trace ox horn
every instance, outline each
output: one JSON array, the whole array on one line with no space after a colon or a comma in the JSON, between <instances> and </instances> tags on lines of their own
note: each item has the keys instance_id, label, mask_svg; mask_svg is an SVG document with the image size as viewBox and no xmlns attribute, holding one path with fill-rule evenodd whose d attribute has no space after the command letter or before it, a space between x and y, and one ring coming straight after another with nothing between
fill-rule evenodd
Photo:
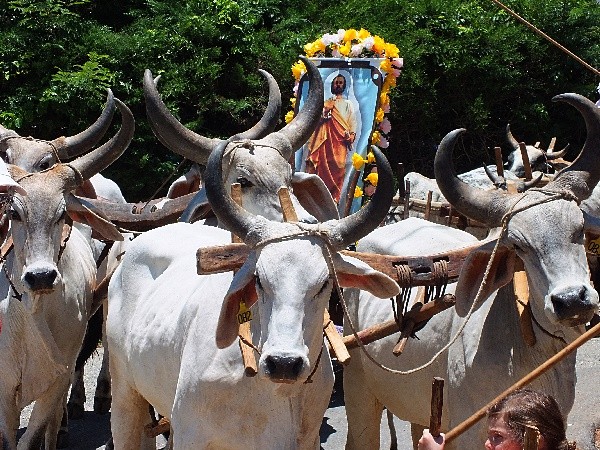
<instances>
[{"instance_id":1,"label":"ox horn","mask_svg":"<svg viewBox=\"0 0 600 450\"><path fill-rule=\"evenodd\" d=\"M378 227L386 217L392 202L394 194L393 172L387 159L383 154L376 146L372 146L372 151L376 159L378 179L377 186L374 194L369 202L365 206L355 213L341 219L332 221L334 225L330 232L331 240L335 242L336 250L340 250L357 241Z\"/></svg>"},{"instance_id":2,"label":"ox horn","mask_svg":"<svg viewBox=\"0 0 600 450\"><path fill-rule=\"evenodd\" d=\"M324 93L323 80L317 67L306 57L300 56L307 69L309 88L309 92L306 100L302 108L294 119L282 129L268 136L265 140L266 145L272 145L280 149L284 158L289 161L292 157L293 153L306 143L315 129L322 115L324 99ZM285 146L277 145L281 138L287 141L289 146Z\"/></svg>"},{"instance_id":3,"label":"ox horn","mask_svg":"<svg viewBox=\"0 0 600 450\"><path fill-rule=\"evenodd\" d=\"M103 170L119 158L128 146L133 138L135 123L133 115L127 106L118 99L114 99L122 117L122 123L121 127L115 136L101 146L81 156L69 163L76 173L69 182L71 189L80 185L82 181L86 180Z\"/></svg>"},{"instance_id":4,"label":"ox horn","mask_svg":"<svg viewBox=\"0 0 600 450\"><path fill-rule=\"evenodd\" d=\"M507 202L510 195L498 190L487 190L479 189L469 185L458 178L452 160L453 150L458 137L464 133L466 129L456 129L447 134L441 142L436 153L434 163L434 170L437 183L442 193L451 205L464 215L492 227L499 226L507 207Z\"/></svg>"},{"instance_id":5,"label":"ox horn","mask_svg":"<svg viewBox=\"0 0 600 450\"><path fill-rule=\"evenodd\" d=\"M563 158L566 154L570 144L567 144L563 149L557 152L546 153L545 156L547 161L557 160L555 159Z\"/></svg>"},{"instance_id":6,"label":"ox horn","mask_svg":"<svg viewBox=\"0 0 600 450\"><path fill-rule=\"evenodd\" d=\"M222 140L217 138L208 138L192 131L179 122L171 113L162 100L156 86L158 78L154 79L150 70L146 69L144 76L144 93L147 113L152 129L161 143L174 152L201 165L205 165L210 154L213 150ZM260 121L250 129L238 135L239 139L258 139L271 132L275 127L279 119L281 104L281 96L279 88L274 78L267 71L259 70L262 75L267 79L269 90L269 99L267 107Z\"/></svg>"},{"instance_id":7,"label":"ox horn","mask_svg":"<svg viewBox=\"0 0 600 450\"><path fill-rule=\"evenodd\" d=\"M583 148L577 157L570 166L565 168L558 173L553 181L546 188L556 186L572 190L575 195L581 200L587 198L600 179L600 159L598 153L600 149L600 109L591 101L585 97L575 93L566 93L553 97L552 101L562 101L567 103L576 108L583 117L586 125L587 135Z\"/></svg>"},{"instance_id":8,"label":"ox horn","mask_svg":"<svg viewBox=\"0 0 600 450\"><path fill-rule=\"evenodd\" d=\"M59 159L67 161L80 155L86 152L95 146L100 141L107 131L111 124L115 109L115 101L113 93L111 89L107 89L107 98L105 106L101 114L95 122L85 130L73 136L54 139L51 143L56 149L58 154Z\"/></svg>"},{"instance_id":9,"label":"ox horn","mask_svg":"<svg viewBox=\"0 0 600 450\"><path fill-rule=\"evenodd\" d=\"M494 185L496 188L506 190L507 188L507 183L505 178L499 175L493 173L486 164L483 164L483 168L486 174L490 180Z\"/></svg>"},{"instance_id":10,"label":"ox horn","mask_svg":"<svg viewBox=\"0 0 600 450\"><path fill-rule=\"evenodd\" d=\"M519 143L514 137L510 129L510 124L507 124L506 129L506 135L507 141L514 150L519 149Z\"/></svg>"}]
</instances>

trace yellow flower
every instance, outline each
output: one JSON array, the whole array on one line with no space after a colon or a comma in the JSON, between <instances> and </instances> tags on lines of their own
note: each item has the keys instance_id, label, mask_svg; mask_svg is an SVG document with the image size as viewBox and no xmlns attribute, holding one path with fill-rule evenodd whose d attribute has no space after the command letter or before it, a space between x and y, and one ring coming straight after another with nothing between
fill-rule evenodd
<instances>
[{"instance_id":1,"label":"yellow flower","mask_svg":"<svg viewBox=\"0 0 600 450\"><path fill-rule=\"evenodd\" d=\"M314 43L307 43L309 44L305 44L303 48L306 55L306 56L311 57L313 57L317 50L316 49L314 45Z\"/></svg>"},{"instance_id":2,"label":"yellow flower","mask_svg":"<svg viewBox=\"0 0 600 450\"><path fill-rule=\"evenodd\" d=\"M304 72L306 72L306 68L303 62L301 61L297 61L296 63L292 65L292 71L293 75L296 80L299 80Z\"/></svg>"},{"instance_id":3,"label":"yellow flower","mask_svg":"<svg viewBox=\"0 0 600 450\"><path fill-rule=\"evenodd\" d=\"M375 145L379 144L380 138L380 134L378 131L374 131L372 134L371 139L371 144Z\"/></svg>"},{"instance_id":4,"label":"yellow flower","mask_svg":"<svg viewBox=\"0 0 600 450\"><path fill-rule=\"evenodd\" d=\"M352 156L352 164L355 170L360 170L366 162L358 153L354 153Z\"/></svg>"},{"instance_id":5,"label":"yellow flower","mask_svg":"<svg viewBox=\"0 0 600 450\"><path fill-rule=\"evenodd\" d=\"M387 43L386 43L384 48L385 52L385 56L389 58L395 58L399 57L399 50L395 44Z\"/></svg>"},{"instance_id":6,"label":"yellow flower","mask_svg":"<svg viewBox=\"0 0 600 450\"><path fill-rule=\"evenodd\" d=\"M286 113L285 118L284 118L286 123L290 123L294 117L294 112L295 111L291 110Z\"/></svg>"},{"instance_id":7,"label":"yellow flower","mask_svg":"<svg viewBox=\"0 0 600 450\"><path fill-rule=\"evenodd\" d=\"M345 43L350 42L353 40L358 39L358 32L354 29L349 29L347 30L346 31L343 40Z\"/></svg>"},{"instance_id":8,"label":"yellow flower","mask_svg":"<svg viewBox=\"0 0 600 450\"><path fill-rule=\"evenodd\" d=\"M386 92L382 91L379 98L381 108L382 107L389 103L389 97L387 91ZM383 121L383 118L382 119Z\"/></svg>"},{"instance_id":9,"label":"yellow flower","mask_svg":"<svg viewBox=\"0 0 600 450\"><path fill-rule=\"evenodd\" d=\"M380 37L376 35L375 37L374 35L374 43L372 49L375 53L382 54L385 48L385 41Z\"/></svg>"},{"instance_id":10,"label":"yellow flower","mask_svg":"<svg viewBox=\"0 0 600 450\"><path fill-rule=\"evenodd\" d=\"M367 154L367 161L369 164L373 164L375 161L375 157L372 151Z\"/></svg>"},{"instance_id":11,"label":"yellow flower","mask_svg":"<svg viewBox=\"0 0 600 450\"><path fill-rule=\"evenodd\" d=\"M384 72L388 73L392 71L392 65L391 60L386 58L386 59L383 60L380 65L380 69Z\"/></svg>"},{"instance_id":12,"label":"yellow flower","mask_svg":"<svg viewBox=\"0 0 600 450\"><path fill-rule=\"evenodd\" d=\"M295 98L297 97L294 97L290 98L291 107L294 108L295 108L297 99Z\"/></svg>"},{"instance_id":13,"label":"yellow flower","mask_svg":"<svg viewBox=\"0 0 600 450\"><path fill-rule=\"evenodd\" d=\"M361 198L363 195L363 193L362 189L358 186L356 186L355 189L354 194L354 198Z\"/></svg>"},{"instance_id":14,"label":"yellow flower","mask_svg":"<svg viewBox=\"0 0 600 450\"><path fill-rule=\"evenodd\" d=\"M363 28L361 28L358 33L358 38L362 40L363 39L365 39L370 36L370 35L369 31L368 31Z\"/></svg>"},{"instance_id":15,"label":"yellow flower","mask_svg":"<svg viewBox=\"0 0 600 450\"><path fill-rule=\"evenodd\" d=\"M351 50L351 42L349 41L344 44L345 45L340 45L338 49L339 53L344 56L348 56Z\"/></svg>"},{"instance_id":16,"label":"yellow flower","mask_svg":"<svg viewBox=\"0 0 600 450\"><path fill-rule=\"evenodd\" d=\"M385 90L386 88L388 92L389 91L391 87L395 87L396 85L396 77L392 76L392 74L389 74L385 77L383 87Z\"/></svg>"},{"instance_id":17,"label":"yellow flower","mask_svg":"<svg viewBox=\"0 0 600 450\"><path fill-rule=\"evenodd\" d=\"M326 46L323 42L322 39L318 39L318 40L314 42L314 46L317 50L317 52L324 52L326 48Z\"/></svg>"},{"instance_id":18,"label":"yellow flower","mask_svg":"<svg viewBox=\"0 0 600 450\"><path fill-rule=\"evenodd\" d=\"M382 122L384 118L384 114L385 114L382 108L378 108L375 119L377 123L378 123Z\"/></svg>"},{"instance_id":19,"label":"yellow flower","mask_svg":"<svg viewBox=\"0 0 600 450\"><path fill-rule=\"evenodd\" d=\"M377 186L378 180L378 174L375 172L373 172L369 174L365 179L367 181L372 185L375 186Z\"/></svg>"}]
</instances>

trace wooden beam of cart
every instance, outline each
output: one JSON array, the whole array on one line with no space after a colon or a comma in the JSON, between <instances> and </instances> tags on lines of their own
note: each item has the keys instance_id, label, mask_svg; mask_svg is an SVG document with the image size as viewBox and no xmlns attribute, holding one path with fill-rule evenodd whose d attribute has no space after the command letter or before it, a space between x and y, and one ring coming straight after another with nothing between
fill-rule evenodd
<instances>
[{"instance_id":1,"label":"wooden beam of cart","mask_svg":"<svg viewBox=\"0 0 600 450\"><path fill-rule=\"evenodd\" d=\"M373 268L389 276L398 282L400 287L425 286L433 286L440 282L434 275L434 263L443 260L447 261L448 271L448 282L453 282L457 280L464 262L471 251L481 246L485 241L480 241L469 246L442 253L426 256L396 256L347 251L341 251L345 255L357 258L368 264ZM224 245L200 248L197 252L197 274L204 274L219 273L239 269L245 261L250 251L249 247L244 244L228 244ZM397 267L406 264L411 270L410 285L404 280L399 279Z\"/></svg>"}]
</instances>

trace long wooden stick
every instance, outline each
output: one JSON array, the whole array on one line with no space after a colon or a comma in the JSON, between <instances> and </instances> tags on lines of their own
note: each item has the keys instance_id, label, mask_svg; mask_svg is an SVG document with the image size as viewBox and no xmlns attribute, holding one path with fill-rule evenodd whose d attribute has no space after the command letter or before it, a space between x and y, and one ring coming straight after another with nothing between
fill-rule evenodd
<instances>
[{"instance_id":1,"label":"long wooden stick","mask_svg":"<svg viewBox=\"0 0 600 450\"><path fill-rule=\"evenodd\" d=\"M529 22L521 17L516 13L506 6L497 0L490 0L493 2L512 16L525 25L537 34L547 40L561 50L597 75L600 75L600 71L595 68L573 53Z\"/></svg>"},{"instance_id":2,"label":"long wooden stick","mask_svg":"<svg viewBox=\"0 0 600 450\"><path fill-rule=\"evenodd\" d=\"M449 442L473 426L487 414L487 410L493 405L514 391L523 387L530 383L548 370L582 345L600 333L600 322L593 327L545 362L496 397L471 416L451 430L445 435L445 441Z\"/></svg>"},{"instance_id":3,"label":"long wooden stick","mask_svg":"<svg viewBox=\"0 0 600 450\"><path fill-rule=\"evenodd\" d=\"M444 378L434 377L432 384L431 410L430 421L430 432L434 437L438 437L440 434L441 423L442 419L443 401L443 396Z\"/></svg>"}]
</instances>

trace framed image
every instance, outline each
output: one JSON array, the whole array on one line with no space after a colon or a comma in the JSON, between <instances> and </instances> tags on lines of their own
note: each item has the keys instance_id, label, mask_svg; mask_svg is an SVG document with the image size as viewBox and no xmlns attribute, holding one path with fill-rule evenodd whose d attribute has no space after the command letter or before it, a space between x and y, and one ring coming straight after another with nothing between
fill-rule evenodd
<instances>
[{"instance_id":1,"label":"framed image","mask_svg":"<svg viewBox=\"0 0 600 450\"><path fill-rule=\"evenodd\" d=\"M375 119L383 78L380 68L381 58L350 58L346 59L332 58L311 58L319 69L324 85L324 107L319 124L307 142L295 154L295 170L317 174L322 178L337 204L341 216L360 208L361 198L354 199L355 182L360 188L362 183L361 177L353 176L352 154L357 153L365 159L368 151L375 126ZM300 80L296 105L296 113L302 106L308 94L308 83L306 73Z\"/></svg>"}]
</instances>

